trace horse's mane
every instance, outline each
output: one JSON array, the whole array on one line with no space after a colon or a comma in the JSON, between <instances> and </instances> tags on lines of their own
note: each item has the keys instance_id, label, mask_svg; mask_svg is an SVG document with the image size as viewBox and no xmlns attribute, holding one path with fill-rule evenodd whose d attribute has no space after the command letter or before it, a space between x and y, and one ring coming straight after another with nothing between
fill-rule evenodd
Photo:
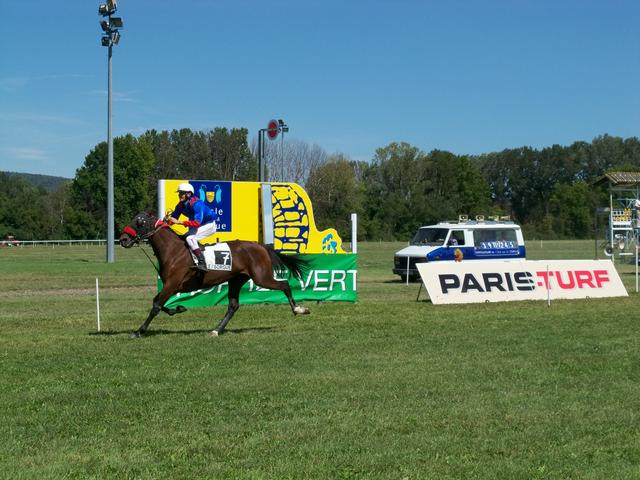
<instances>
[{"instance_id":1,"label":"horse's mane","mask_svg":"<svg viewBox=\"0 0 640 480\"><path fill-rule=\"evenodd\" d=\"M160 241L163 243L172 242L177 240L181 243L188 249L185 239L187 234L180 234L170 227L168 223L164 222L160 225L156 225L157 233L165 229L169 234ZM155 220L160 222L160 219ZM151 218L156 218L155 216Z\"/></svg>"}]
</instances>

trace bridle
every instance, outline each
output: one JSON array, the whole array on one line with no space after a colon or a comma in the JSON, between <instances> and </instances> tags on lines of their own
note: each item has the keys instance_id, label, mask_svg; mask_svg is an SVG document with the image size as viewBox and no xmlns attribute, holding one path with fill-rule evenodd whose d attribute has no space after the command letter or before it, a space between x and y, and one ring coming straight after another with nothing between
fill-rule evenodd
<instances>
[{"instance_id":1,"label":"bridle","mask_svg":"<svg viewBox=\"0 0 640 480\"><path fill-rule=\"evenodd\" d=\"M157 219L152 229L143 234L139 234L137 230L130 225L125 226L121 232L130 236L132 240L132 243L139 243L144 240L148 239L154 235L162 228L168 227L168 224L161 219ZM141 222L145 227L149 219L145 218L141 221L142 214L136 217L135 223Z\"/></svg>"},{"instance_id":2,"label":"bridle","mask_svg":"<svg viewBox=\"0 0 640 480\"><path fill-rule=\"evenodd\" d=\"M147 252L142 246L141 242L151 237L161 229L170 227L163 219L157 219L152 229L140 235L131 225L128 225L123 228L122 232L128 235L132 239L131 244L140 244L142 250L152 264L159 275L160 275L160 270ZM146 227L149 218L141 214L136 217L135 221L136 225L140 223Z\"/></svg>"}]
</instances>

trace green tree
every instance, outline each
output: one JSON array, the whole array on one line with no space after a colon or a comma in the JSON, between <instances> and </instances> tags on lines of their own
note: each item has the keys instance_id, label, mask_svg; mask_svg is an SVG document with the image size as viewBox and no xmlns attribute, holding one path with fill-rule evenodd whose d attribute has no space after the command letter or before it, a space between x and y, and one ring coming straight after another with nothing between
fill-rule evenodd
<instances>
[{"instance_id":1,"label":"green tree","mask_svg":"<svg viewBox=\"0 0 640 480\"><path fill-rule=\"evenodd\" d=\"M366 239L385 239L406 238L413 234L421 219L428 215L429 207L424 193L429 183L427 159L423 152L407 143L393 143L383 148L377 149L371 167L363 172L363 181L365 188L365 204L364 211L367 219L363 224L366 230Z\"/></svg>"},{"instance_id":2,"label":"green tree","mask_svg":"<svg viewBox=\"0 0 640 480\"><path fill-rule=\"evenodd\" d=\"M154 159L152 151L145 139L137 139L131 135L114 138L114 216L116 233L126 225L137 212L152 207L150 190L148 180L152 173ZM71 198L74 207L67 215L65 230L71 238L103 238L106 234L107 178L107 145L103 142L96 146L86 157L84 165L78 170L71 186Z\"/></svg>"},{"instance_id":3,"label":"green tree","mask_svg":"<svg viewBox=\"0 0 640 480\"><path fill-rule=\"evenodd\" d=\"M170 133L166 131L159 132L155 130L149 130L140 136L140 139L145 141L152 149L154 156L154 164L152 178L152 182L165 178L180 178L179 174L180 170L179 158L172 143Z\"/></svg>"},{"instance_id":4,"label":"green tree","mask_svg":"<svg viewBox=\"0 0 640 480\"><path fill-rule=\"evenodd\" d=\"M606 200L606 196L601 191L582 181L578 181L573 184L557 184L554 188L551 196L548 217L546 221L551 230L547 235L553 238L592 238L594 233L594 212L596 207L603 204Z\"/></svg>"},{"instance_id":5,"label":"green tree","mask_svg":"<svg viewBox=\"0 0 640 480\"><path fill-rule=\"evenodd\" d=\"M36 187L20 177L0 172L0 238L12 235L21 240L39 240L48 238L48 220L44 210L47 203L47 191L42 187Z\"/></svg>"},{"instance_id":6,"label":"green tree","mask_svg":"<svg viewBox=\"0 0 640 480\"><path fill-rule=\"evenodd\" d=\"M576 182L592 183L607 171L618 169L631 170L640 168L640 143L636 137L625 139L605 135L594 138L591 143L577 142L568 147L556 145L539 150L526 147L488 154L475 158L489 185L492 200L499 207L508 212L530 232L543 236L555 236L554 229L559 226L552 221L551 209L552 196L557 194L557 185L571 186ZM568 235L567 231L563 228L563 235Z\"/></svg>"},{"instance_id":7,"label":"green tree","mask_svg":"<svg viewBox=\"0 0 640 480\"><path fill-rule=\"evenodd\" d=\"M66 181L60 185L54 190L48 194L48 198L45 207L45 211L47 219L48 233L46 238L51 239L63 239L67 237L67 232L65 232L65 219L71 208L71 181Z\"/></svg>"},{"instance_id":8,"label":"green tree","mask_svg":"<svg viewBox=\"0 0 640 480\"><path fill-rule=\"evenodd\" d=\"M148 186L154 206L157 199L156 185L158 179L200 179L237 181L242 180L255 180L258 164L250 151L247 141L248 130L242 128L236 129L217 128L204 132L196 132L186 129L159 132L151 129L139 137L150 146L155 158L152 174L149 178Z\"/></svg>"},{"instance_id":9,"label":"green tree","mask_svg":"<svg viewBox=\"0 0 640 480\"><path fill-rule=\"evenodd\" d=\"M354 162L351 162L342 155L336 155L329 158L327 162L312 170L306 184L306 190L312 201L316 224L321 228L334 227L341 236L349 235L351 228L350 217L352 213L362 214L362 191L361 186L356 180L354 169Z\"/></svg>"},{"instance_id":10,"label":"green tree","mask_svg":"<svg viewBox=\"0 0 640 480\"><path fill-rule=\"evenodd\" d=\"M471 216L480 215L487 215L495 213L490 201L489 186L482 176L476 164L466 156L458 156L449 152L434 150L428 154L430 181L425 192L427 202L433 205L432 211L438 220L451 219L457 219L460 214L466 214Z\"/></svg>"},{"instance_id":11,"label":"green tree","mask_svg":"<svg viewBox=\"0 0 640 480\"><path fill-rule=\"evenodd\" d=\"M493 213L489 192L489 188L476 163L465 156L457 156L449 152L435 150L426 154L406 143L390 145L377 151L372 166L362 173L365 195L365 221L367 238L374 239L410 238L419 226L449 219L455 219L461 214L488 214Z\"/></svg>"},{"instance_id":12,"label":"green tree","mask_svg":"<svg viewBox=\"0 0 640 480\"><path fill-rule=\"evenodd\" d=\"M153 174L153 183L162 178L175 179L254 180L257 170L257 164L249 149L247 141L248 130L243 128L235 129L217 128L204 132L195 132L187 128L178 130L158 132L154 130L147 131L141 137L151 146L155 159Z\"/></svg>"},{"instance_id":13,"label":"green tree","mask_svg":"<svg viewBox=\"0 0 640 480\"><path fill-rule=\"evenodd\" d=\"M211 161L209 162L210 168L202 173L207 176L200 178L235 181L246 181L255 179L257 172L257 162L251 153L248 143L248 130L244 128L234 129L229 130L225 128L217 128L207 133Z\"/></svg>"}]
</instances>

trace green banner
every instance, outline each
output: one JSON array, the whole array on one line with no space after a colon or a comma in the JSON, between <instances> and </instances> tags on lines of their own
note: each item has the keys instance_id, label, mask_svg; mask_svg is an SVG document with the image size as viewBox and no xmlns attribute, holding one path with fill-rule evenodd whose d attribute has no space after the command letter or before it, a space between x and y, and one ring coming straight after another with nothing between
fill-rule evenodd
<instances>
[{"instance_id":1,"label":"green banner","mask_svg":"<svg viewBox=\"0 0 640 480\"><path fill-rule=\"evenodd\" d=\"M293 296L296 301L312 300L349 301L354 303L357 299L357 254L303 254L308 267L304 274L302 279L281 277L275 278L288 280L291 287ZM175 308L178 304L188 308L227 304L227 283L220 285L187 293L179 293L171 297L164 305L169 308ZM240 304L256 304L260 303L275 304L288 304L286 297L282 292L260 288L250 280L242 287L240 294ZM158 292L162 287L162 283L158 278Z\"/></svg>"}]
</instances>

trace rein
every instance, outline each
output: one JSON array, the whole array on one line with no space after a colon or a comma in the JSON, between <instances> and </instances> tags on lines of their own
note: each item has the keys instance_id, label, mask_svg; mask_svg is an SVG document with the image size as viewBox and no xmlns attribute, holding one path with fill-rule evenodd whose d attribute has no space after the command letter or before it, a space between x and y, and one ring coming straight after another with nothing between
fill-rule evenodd
<instances>
[{"instance_id":1,"label":"rein","mask_svg":"<svg viewBox=\"0 0 640 480\"><path fill-rule=\"evenodd\" d=\"M169 225L159 218L154 225L154 229L150 231L143 235L138 235L137 231L132 228L133 227L128 226L123 229L123 232L127 234L136 239L140 246L142 251L147 257L151 263L158 274L160 276L160 271L155 262L151 258L147 251L143 247L142 240L146 240L156 234L160 229L165 228L169 228Z\"/></svg>"},{"instance_id":2,"label":"rein","mask_svg":"<svg viewBox=\"0 0 640 480\"><path fill-rule=\"evenodd\" d=\"M160 277L160 271L156 264L151 258L145 249L144 249L141 244L141 249L145 255L146 255L150 262L151 263L158 274Z\"/></svg>"},{"instance_id":3,"label":"rein","mask_svg":"<svg viewBox=\"0 0 640 480\"><path fill-rule=\"evenodd\" d=\"M144 235L139 237L141 239L139 240L144 240L148 239L157 233L160 229L165 228L169 228L169 225L166 223L161 219L157 219L154 225L154 229Z\"/></svg>"}]
</instances>

